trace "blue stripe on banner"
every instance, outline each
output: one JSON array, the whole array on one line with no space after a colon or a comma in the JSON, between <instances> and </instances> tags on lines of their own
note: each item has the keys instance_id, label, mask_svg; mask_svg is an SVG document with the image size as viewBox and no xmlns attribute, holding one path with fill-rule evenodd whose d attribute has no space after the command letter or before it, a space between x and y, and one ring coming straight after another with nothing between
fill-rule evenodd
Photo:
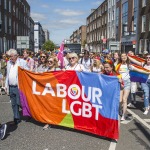
<instances>
[{"instance_id":1,"label":"blue stripe on banner","mask_svg":"<svg viewBox=\"0 0 150 150\"><path fill-rule=\"evenodd\" d=\"M99 113L104 117L106 118L118 120L118 111L119 107L120 91L120 83L118 82L118 78L115 76L108 76L95 73L82 72L78 72L78 71L76 72L82 86L85 86L85 94L87 97L89 93L88 91L88 87L97 88L101 90L102 91L102 95L101 95L100 99L102 103L102 109L99 109ZM96 100L95 103L93 103L93 101L94 100L90 99L91 104L96 104L99 105Z\"/></svg>"},{"instance_id":2,"label":"blue stripe on banner","mask_svg":"<svg viewBox=\"0 0 150 150\"><path fill-rule=\"evenodd\" d=\"M130 79L132 82L136 82L145 83L147 80L149 76L148 74L140 73L141 72L130 71Z\"/></svg>"}]
</instances>

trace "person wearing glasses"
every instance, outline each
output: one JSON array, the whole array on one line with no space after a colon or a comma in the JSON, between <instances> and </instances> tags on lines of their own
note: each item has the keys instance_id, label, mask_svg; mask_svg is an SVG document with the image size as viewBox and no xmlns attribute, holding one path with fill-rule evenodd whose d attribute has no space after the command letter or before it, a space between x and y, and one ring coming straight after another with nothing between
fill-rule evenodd
<instances>
[{"instance_id":1,"label":"person wearing glasses","mask_svg":"<svg viewBox=\"0 0 150 150\"><path fill-rule=\"evenodd\" d=\"M149 110L150 96L150 74L149 76L148 79L146 82L147 83L141 83L141 86L144 92L144 104L145 110L143 114L146 115L148 114ZM146 58L144 63L142 62L136 61L138 60L133 59L130 57L129 56L130 61L138 65L143 67L144 68L148 70L150 70L150 54L146 54L145 58ZM137 68L135 68L133 67L132 69L139 72L144 73L146 73L142 71ZM147 73L149 74L150 73Z\"/></svg>"},{"instance_id":2,"label":"person wearing glasses","mask_svg":"<svg viewBox=\"0 0 150 150\"><path fill-rule=\"evenodd\" d=\"M40 57L39 61L35 61L35 72L41 73L47 71L48 67L47 69L47 54L44 52L43 51L40 55Z\"/></svg>"},{"instance_id":3,"label":"person wearing glasses","mask_svg":"<svg viewBox=\"0 0 150 150\"><path fill-rule=\"evenodd\" d=\"M77 54L73 52L74 53L69 53L68 56L69 63L66 67L65 69L68 70L72 70L81 71L85 71L84 66L83 65L78 63L78 55Z\"/></svg>"},{"instance_id":4,"label":"person wearing glasses","mask_svg":"<svg viewBox=\"0 0 150 150\"><path fill-rule=\"evenodd\" d=\"M49 56L48 58L47 65L48 68L47 69L48 72L55 71L60 71L61 70L58 66L58 62L57 58L53 56ZM43 127L43 130L47 130L50 126L51 125L47 124Z\"/></svg>"}]
</instances>

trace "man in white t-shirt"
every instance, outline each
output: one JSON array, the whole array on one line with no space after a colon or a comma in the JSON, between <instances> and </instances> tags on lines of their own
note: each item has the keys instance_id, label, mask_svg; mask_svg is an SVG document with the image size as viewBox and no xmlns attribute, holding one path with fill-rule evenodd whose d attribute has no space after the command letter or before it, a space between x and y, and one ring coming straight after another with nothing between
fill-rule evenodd
<instances>
[{"instance_id":1,"label":"man in white t-shirt","mask_svg":"<svg viewBox=\"0 0 150 150\"><path fill-rule=\"evenodd\" d=\"M93 63L93 61L89 56L89 51L85 50L84 53L83 59L82 57L79 61L79 64L82 64L84 66L84 70L88 72L91 72L91 67Z\"/></svg>"}]
</instances>

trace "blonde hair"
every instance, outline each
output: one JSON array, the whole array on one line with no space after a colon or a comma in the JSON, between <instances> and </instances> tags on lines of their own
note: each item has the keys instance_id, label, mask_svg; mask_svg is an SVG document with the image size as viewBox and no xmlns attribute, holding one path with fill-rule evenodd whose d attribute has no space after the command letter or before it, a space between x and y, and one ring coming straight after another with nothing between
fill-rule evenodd
<instances>
[{"instance_id":1,"label":"blonde hair","mask_svg":"<svg viewBox=\"0 0 150 150\"><path fill-rule=\"evenodd\" d=\"M73 57L77 58L78 61L78 55L76 53L72 52L73 53L69 53L68 58Z\"/></svg>"},{"instance_id":2,"label":"blonde hair","mask_svg":"<svg viewBox=\"0 0 150 150\"><path fill-rule=\"evenodd\" d=\"M51 55L52 56L49 56L47 60L50 61L48 60L52 58L54 62L54 67L57 68L58 68L58 61L57 57L55 57Z\"/></svg>"}]
</instances>

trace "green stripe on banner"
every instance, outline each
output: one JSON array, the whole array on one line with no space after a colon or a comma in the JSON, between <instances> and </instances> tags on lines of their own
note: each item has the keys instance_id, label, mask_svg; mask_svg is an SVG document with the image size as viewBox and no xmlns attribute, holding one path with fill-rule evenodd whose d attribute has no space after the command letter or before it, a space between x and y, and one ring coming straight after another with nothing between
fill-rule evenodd
<instances>
[{"instance_id":1,"label":"green stripe on banner","mask_svg":"<svg viewBox=\"0 0 150 150\"><path fill-rule=\"evenodd\" d=\"M64 118L59 125L71 128L74 128L74 122L72 116L72 114L67 114Z\"/></svg>"}]
</instances>

